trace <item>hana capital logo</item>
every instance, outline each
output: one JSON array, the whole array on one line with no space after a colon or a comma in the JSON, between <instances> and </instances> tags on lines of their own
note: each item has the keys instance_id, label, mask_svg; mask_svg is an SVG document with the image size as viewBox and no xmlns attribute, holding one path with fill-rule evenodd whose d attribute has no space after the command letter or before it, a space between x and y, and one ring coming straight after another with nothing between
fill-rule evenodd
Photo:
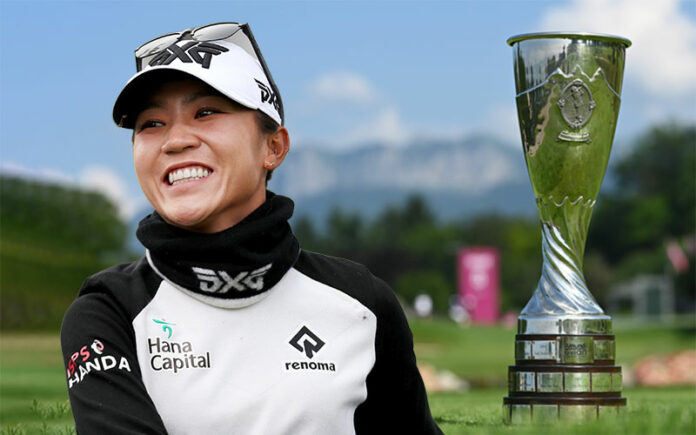
<instances>
[{"instance_id":1,"label":"hana capital logo","mask_svg":"<svg viewBox=\"0 0 696 435\"><path fill-rule=\"evenodd\" d=\"M172 337L173 331L172 326L175 326L176 324L153 318L152 320L157 324L161 325L162 327L163 332L167 332L168 334L168 339Z\"/></svg>"},{"instance_id":2,"label":"hana capital logo","mask_svg":"<svg viewBox=\"0 0 696 435\"><path fill-rule=\"evenodd\" d=\"M192 369L211 369L211 358L210 351L201 350L190 341L184 339L182 342L181 333L178 340L172 340L174 323L168 322L163 319L151 318L154 323L161 326L163 332L167 334L166 338L161 338L158 336L147 338L147 349L150 356L150 366L153 371L177 375L180 372Z\"/></svg>"}]
</instances>

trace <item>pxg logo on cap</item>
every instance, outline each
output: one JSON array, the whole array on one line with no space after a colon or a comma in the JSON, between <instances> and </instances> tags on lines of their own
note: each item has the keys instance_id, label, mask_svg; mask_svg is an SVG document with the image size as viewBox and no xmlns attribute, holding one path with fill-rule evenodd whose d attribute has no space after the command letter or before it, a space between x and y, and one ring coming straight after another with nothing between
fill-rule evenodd
<instances>
[{"instance_id":1,"label":"pxg logo on cap","mask_svg":"<svg viewBox=\"0 0 696 435\"><path fill-rule=\"evenodd\" d=\"M261 100L263 103L267 103L272 105L279 114L279 110L280 112L279 102L276 94L272 90L272 89L257 79L254 79L258 86L261 91Z\"/></svg>"},{"instance_id":2,"label":"pxg logo on cap","mask_svg":"<svg viewBox=\"0 0 696 435\"><path fill-rule=\"evenodd\" d=\"M210 67L211 61L213 57L229 50L225 47L209 42L190 41L180 47L176 42L172 44L163 51L154 57L148 64L149 66L168 65L177 59L184 63L196 62L206 69Z\"/></svg>"}]
</instances>

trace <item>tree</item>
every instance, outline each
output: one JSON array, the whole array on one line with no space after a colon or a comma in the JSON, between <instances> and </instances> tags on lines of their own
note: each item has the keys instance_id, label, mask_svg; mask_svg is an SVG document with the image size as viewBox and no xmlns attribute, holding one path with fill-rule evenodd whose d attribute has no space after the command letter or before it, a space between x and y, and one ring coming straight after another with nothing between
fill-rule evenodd
<instances>
[{"instance_id":1,"label":"tree","mask_svg":"<svg viewBox=\"0 0 696 435\"><path fill-rule=\"evenodd\" d=\"M100 255L123 251L127 226L119 218L116 206L101 194L70 187L14 177L2 176L0 180L0 191L2 202L0 217L2 222L3 240L59 249L64 252L80 252L86 255Z\"/></svg>"},{"instance_id":2,"label":"tree","mask_svg":"<svg viewBox=\"0 0 696 435\"><path fill-rule=\"evenodd\" d=\"M602 272L603 278L596 281L609 285L645 273L662 273L669 270L664 246L667 240L679 240L694 235L696 220L696 126L686 126L675 124L667 124L654 127L640 137L632 151L618 161L614 167L616 179L616 188L601 195L590 228L588 243L589 255L597 257L595 263L606 263L610 270L611 279L606 279L606 270ZM692 306L694 302L694 283L693 278L694 270L694 257L691 253L689 272L674 279L681 306Z\"/></svg>"},{"instance_id":3,"label":"tree","mask_svg":"<svg viewBox=\"0 0 696 435\"><path fill-rule=\"evenodd\" d=\"M652 207L664 207L663 213L668 212L669 216L656 216L658 219L644 220L644 224L661 223L662 218L666 227L661 235L678 236L693 233L696 219L696 126L681 126L677 124L668 124L654 127L639 139L633 152L617 163L615 170L619 190L615 195L636 199L645 198L653 202ZM657 205L656 201L664 201L664 204Z\"/></svg>"},{"instance_id":4,"label":"tree","mask_svg":"<svg viewBox=\"0 0 696 435\"><path fill-rule=\"evenodd\" d=\"M604 192L597 203L597 209L591 225L589 237L595 249L601 250L611 264L616 264L632 252L661 248L665 239L693 234L696 221L696 127L670 124L654 127L639 138L633 151L617 162L614 169L617 187L612 191Z\"/></svg>"},{"instance_id":5,"label":"tree","mask_svg":"<svg viewBox=\"0 0 696 435\"><path fill-rule=\"evenodd\" d=\"M14 177L2 176L0 180L0 227L2 231L2 242L0 246L0 285L2 289L0 307L1 325L3 329L40 328L58 330L63 314L76 295L86 277L116 262L129 260L125 247L126 225L119 219L116 206L102 195L94 192L86 192L75 188Z\"/></svg>"}]
</instances>

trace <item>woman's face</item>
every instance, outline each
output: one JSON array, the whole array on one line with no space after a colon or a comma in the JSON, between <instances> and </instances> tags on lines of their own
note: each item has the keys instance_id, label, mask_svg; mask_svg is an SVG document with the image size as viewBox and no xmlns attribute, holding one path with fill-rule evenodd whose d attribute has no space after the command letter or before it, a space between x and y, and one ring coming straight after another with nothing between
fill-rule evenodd
<instances>
[{"instance_id":1,"label":"woman's face","mask_svg":"<svg viewBox=\"0 0 696 435\"><path fill-rule=\"evenodd\" d=\"M265 201L265 176L273 151L267 142L269 136L261 134L256 122L255 112L238 105L198 80L186 80L167 83L149 96L135 123L133 139L133 152L136 175L144 193L157 212L170 224L193 231L207 233L218 232L235 225Z\"/></svg>"}]
</instances>

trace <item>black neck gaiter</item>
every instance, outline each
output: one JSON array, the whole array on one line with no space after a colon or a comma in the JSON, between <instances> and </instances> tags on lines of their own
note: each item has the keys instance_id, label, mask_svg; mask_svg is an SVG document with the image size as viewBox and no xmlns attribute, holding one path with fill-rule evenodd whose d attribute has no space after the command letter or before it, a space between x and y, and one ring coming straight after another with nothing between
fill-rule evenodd
<instances>
[{"instance_id":1,"label":"black neck gaiter","mask_svg":"<svg viewBox=\"0 0 696 435\"><path fill-rule=\"evenodd\" d=\"M177 286L196 294L204 296L206 300L214 299L231 301L256 300L265 292L273 287L294 264L299 254L299 244L292 233L288 220L293 215L294 203L288 198L267 192L267 201L238 224L226 230L212 234L195 233L175 227L167 223L155 211L140 222L136 235L147 249L150 262L158 273Z\"/></svg>"}]
</instances>

